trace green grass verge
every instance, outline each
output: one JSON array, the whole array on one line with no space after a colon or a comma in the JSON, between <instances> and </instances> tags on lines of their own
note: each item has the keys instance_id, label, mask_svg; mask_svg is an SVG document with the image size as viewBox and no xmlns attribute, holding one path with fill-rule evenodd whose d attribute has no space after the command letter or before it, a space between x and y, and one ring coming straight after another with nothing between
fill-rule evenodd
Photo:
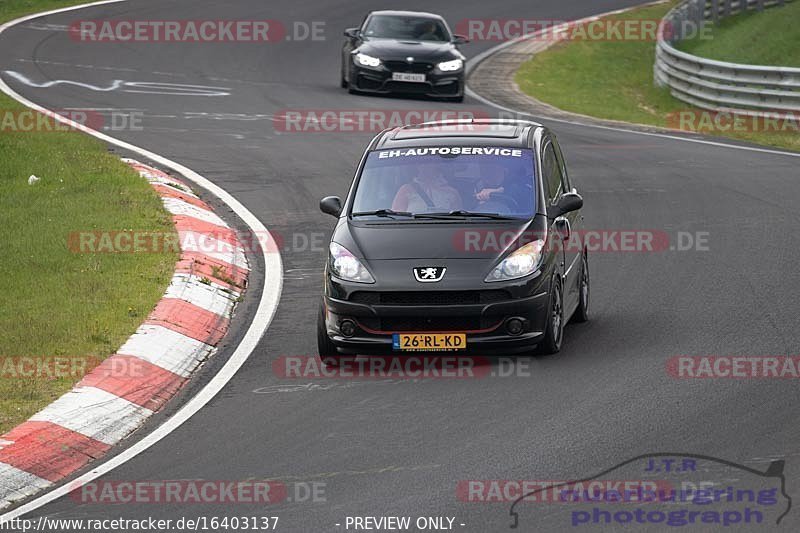
<instances>
[{"instance_id":1,"label":"green grass verge","mask_svg":"<svg viewBox=\"0 0 800 533\"><path fill-rule=\"evenodd\" d=\"M17 376L17 357L69 357L90 365L112 354L138 327L162 295L172 275L177 255L173 253L109 254L78 254L67 249L69 232L92 230L132 230L174 232L172 220L147 182L107 150L104 144L86 135L73 132L16 133L7 128L0 131L0 315L0 433L21 422L71 388L82 376L66 371L58 378ZM82 2L74 1L1 0L0 22L28 13ZM0 94L0 114L24 108L11 99ZM28 176L34 174L42 179L36 184L28 186Z\"/></svg>"},{"instance_id":2,"label":"green grass verge","mask_svg":"<svg viewBox=\"0 0 800 533\"><path fill-rule=\"evenodd\" d=\"M25 15L59 8L88 3L92 0L0 0L0 23L10 21Z\"/></svg>"},{"instance_id":3,"label":"green grass verge","mask_svg":"<svg viewBox=\"0 0 800 533\"><path fill-rule=\"evenodd\" d=\"M711 59L738 63L800 67L800 30L797 25L800 20L800 1L795 1L782 7L770 8L760 13L752 10L721 20L718 25L713 26L708 39L695 38L681 42L678 48L689 53ZM748 43L747 47L741 44Z\"/></svg>"},{"instance_id":4,"label":"green grass verge","mask_svg":"<svg viewBox=\"0 0 800 533\"><path fill-rule=\"evenodd\" d=\"M692 107L671 96L668 90L655 87L653 83L653 67L655 52L655 43L651 41L576 41L560 43L537 55L521 66L515 78L522 91L542 101L564 110L606 119L666 127L677 126L669 117ZM703 123L697 122L702 132L793 150L800 150L800 135L793 127L780 131L720 131L724 128L703 128ZM676 2L639 8L620 15L608 17L614 19L661 19ZM761 41L752 39L745 48L761 49ZM800 36L800 25L791 29L795 42Z\"/></svg>"}]
</instances>

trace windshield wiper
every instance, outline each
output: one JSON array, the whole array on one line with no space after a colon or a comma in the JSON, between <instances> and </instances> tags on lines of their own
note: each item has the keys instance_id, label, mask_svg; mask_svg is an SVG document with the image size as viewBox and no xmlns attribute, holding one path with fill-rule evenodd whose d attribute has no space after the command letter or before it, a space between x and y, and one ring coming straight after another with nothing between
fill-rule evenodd
<instances>
[{"instance_id":1,"label":"windshield wiper","mask_svg":"<svg viewBox=\"0 0 800 533\"><path fill-rule=\"evenodd\" d=\"M410 217L414 215L409 212L405 212L395 211L391 209L379 209L379 210L360 212L352 213L351 217L352 216L369 216L388 217L393 218L397 216Z\"/></svg>"},{"instance_id":2,"label":"windshield wiper","mask_svg":"<svg viewBox=\"0 0 800 533\"><path fill-rule=\"evenodd\" d=\"M498 220L515 220L518 218L497 214L499 213L492 213L474 212L463 210L455 210L445 213L444 212L438 213L425 213L424 215L435 217L474 217Z\"/></svg>"},{"instance_id":3,"label":"windshield wiper","mask_svg":"<svg viewBox=\"0 0 800 533\"><path fill-rule=\"evenodd\" d=\"M473 212L462 210L458 210L447 212L423 213L414 213L403 211L395 211L391 209L379 209L379 210L359 212L352 213L351 216L355 217L364 216L372 216L393 218L398 217L405 217L419 219L447 220L456 217L470 217L483 218L497 220L515 220L516 218L502 215L495 213L487 213Z\"/></svg>"}]
</instances>

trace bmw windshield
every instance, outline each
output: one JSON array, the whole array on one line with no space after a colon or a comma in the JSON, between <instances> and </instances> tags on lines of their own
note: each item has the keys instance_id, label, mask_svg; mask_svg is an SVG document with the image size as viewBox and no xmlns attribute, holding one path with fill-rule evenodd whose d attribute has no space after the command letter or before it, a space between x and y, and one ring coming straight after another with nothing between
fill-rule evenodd
<instances>
[{"instance_id":1,"label":"bmw windshield","mask_svg":"<svg viewBox=\"0 0 800 533\"><path fill-rule=\"evenodd\" d=\"M383 15L375 15L370 18L363 32L366 37L404 40L446 42L450 41L450 36L446 27L438 20L431 18Z\"/></svg>"},{"instance_id":2,"label":"bmw windshield","mask_svg":"<svg viewBox=\"0 0 800 533\"><path fill-rule=\"evenodd\" d=\"M535 212L534 175L534 161L532 150L515 148L458 146L454 147L421 147L374 151L369 154L357 183L351 217L386 216L393 218L423 218L427 215L474 217L497 215L501 218L532 218Z\"/></svg>"}]
</instances>

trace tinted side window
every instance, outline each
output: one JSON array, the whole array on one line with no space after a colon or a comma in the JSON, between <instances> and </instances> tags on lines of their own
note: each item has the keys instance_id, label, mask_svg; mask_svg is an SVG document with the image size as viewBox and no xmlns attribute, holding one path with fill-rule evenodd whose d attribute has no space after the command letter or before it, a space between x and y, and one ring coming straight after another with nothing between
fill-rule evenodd
<instances>
[{"instance_id":1,"label":"tinted side window","mask_svg":"<svg viewBox=\"0 0 800 533\"><path fill-rule=\"evenodd\" d=\"M559 167L562 177L562 190L566 192L570 191L572 186L571 186L566 167L564 157L557 140L554 136L552 140L555 152Z\"/></svg>"},{"instance_id":2,"label":"tinted side window","mask_svg":"<svg viewBox=\"0 0 800 533\"><path fill-rule=\"evenodd\" d=\"M554 150L553 145L548 141L542 154L542 174L544 182L545 190L549 203L553 203L558 198L562 192L561 188L562 180L561 172Z\"/></svg>"}]
</instances>

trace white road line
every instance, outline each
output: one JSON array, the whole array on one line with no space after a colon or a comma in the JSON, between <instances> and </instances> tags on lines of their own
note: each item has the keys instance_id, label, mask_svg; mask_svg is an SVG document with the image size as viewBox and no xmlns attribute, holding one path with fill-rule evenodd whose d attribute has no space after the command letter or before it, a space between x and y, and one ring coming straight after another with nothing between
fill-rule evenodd
<instances>
[{"instance_id":1,"label":"white road line","mask_svg":"<svg viewBox=\"0 0 800 533\"><path fill-rule=\"evenodd\" d=\"M49 88L60 85L69 85L86 89L98 92L110 92L115 91L123 86L125 80L113 80L109 86L103 87L70 80L50 80L42 82L33 82L23 74L13 71L6 70L2 72L11 77L24 84L34 88Z\"/></svg>"},{"instance_id":2,"label":"white road line","mask_svg":"<svg viewBox=\"0 0 800 533\"><path fill-rule=\"evenodd\" d=\"M279 253L267 252L271 246L277 247L273 240L262 252L265 268L265 278L263 290L251 324L231 356L219 372L190 400L176 413L152 432L114 457L99 464L70 483L61 486L11 511L0 516L0 523L22 516L68 494L77 487L90 482L126 463L170 434L188 420L220 392L247 360L268 328L276 311L282 289L282 261ZM268 234L265 226L245 207L225 190L185 166L155 153L109 136L57 115L56 120L87 133L99 139L135 153L182 175L216 196L233 210L255 234ZM66 12L93 6L120 2L125 0L104 0L100 2L64 8L23 17L0 25L0 33L15 25L47 15ZM45 108L34 103L18 94L0 79L0 90L26 106L42 112L48 112Z\"/></svg>"},{"instance_id":3,"label":"white road line","mask_svg":"<svg viewBox=\"0 0 800 533\"><path fill-rule=\"evenodd\" d=\"M135 404L119 396L95 387L78 387L67 393L31 417L31 421L49 422L71 430L109 445L114 445L140 426L154 411Z\"/></svg>"}]
</instances>

